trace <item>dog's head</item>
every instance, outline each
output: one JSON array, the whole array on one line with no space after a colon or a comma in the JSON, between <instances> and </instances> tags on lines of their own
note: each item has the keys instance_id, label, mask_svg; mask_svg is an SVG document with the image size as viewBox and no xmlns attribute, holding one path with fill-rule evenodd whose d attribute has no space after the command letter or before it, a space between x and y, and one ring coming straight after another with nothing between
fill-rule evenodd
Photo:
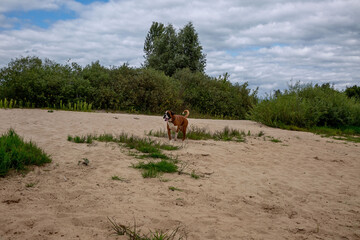
<instances>
[{"instance_id":1,"label":"dog's head","mask_svg":"<svg viewBox=\"0 0 360 240\"><path fill-rule=\"evenodd\" d=\"M171 121L172 117L174 114L172 111L167 110L163 116L164 121L169 122L167 121Z\"/></svg>"}]
</instances>

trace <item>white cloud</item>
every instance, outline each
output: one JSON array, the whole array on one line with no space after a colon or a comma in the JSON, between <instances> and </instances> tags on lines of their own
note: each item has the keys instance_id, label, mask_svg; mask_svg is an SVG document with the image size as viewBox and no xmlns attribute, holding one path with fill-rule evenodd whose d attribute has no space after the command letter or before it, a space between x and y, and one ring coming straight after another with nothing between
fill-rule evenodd
<instances>
[{"instance_id":1,"label":"white cloud","mask_svg":"<svg viewBox=\"0 0 360 240\"><path fill-rule=\"evenodd\" d=\"M73 0L62 1L58 0L41 1L37 0L26 1L14 0L5 0L0 3L0 25L3 29L0 33L0 66L4 66L12 59L19 56L34 55L44 58L46 57L64 64L69 58L80 64L85 65L97 60L105 66L118 65L128 61L131 66L140 66L143 61L143 45L145 37L153 21L158 21L166 24L170 23L179 29L192 20L207 57L207 73L215 77L228 71L231 81L241 83L248 81L252 88L259 86L262 93L279 88L286 88L290 79L316 83L333 82L339 87L360 83L360 2L356 0L268 1L263 0L245 1L184 1L180 0L172 1L161 0L147 1L143 0L135 1L126 0L94 3L85 6ZM26 11L37 9L52 11L64 8L77 13L77 19L58 21L45 30L34 26L21 28L20 30L11 29L12 23L5 18L5 13L16 9Z\"/></svg>"}]
</instances>

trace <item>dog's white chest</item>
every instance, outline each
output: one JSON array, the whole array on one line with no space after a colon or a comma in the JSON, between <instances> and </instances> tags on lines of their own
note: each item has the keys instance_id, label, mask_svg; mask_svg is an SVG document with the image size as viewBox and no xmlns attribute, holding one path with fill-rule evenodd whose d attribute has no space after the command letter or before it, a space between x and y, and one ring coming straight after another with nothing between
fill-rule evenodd
<instances>
[{"instance_id":1,"label":"dog's white chest","mask_svg":"<svg viewBox=\"0 0 360 240\"><path fill-rule=\"evenodd\" d=\"M177 129L177 125L176 127L173 123L169 122L168 123L169 128L173 131L176 131Z\"/></svg>"}]
</instances>

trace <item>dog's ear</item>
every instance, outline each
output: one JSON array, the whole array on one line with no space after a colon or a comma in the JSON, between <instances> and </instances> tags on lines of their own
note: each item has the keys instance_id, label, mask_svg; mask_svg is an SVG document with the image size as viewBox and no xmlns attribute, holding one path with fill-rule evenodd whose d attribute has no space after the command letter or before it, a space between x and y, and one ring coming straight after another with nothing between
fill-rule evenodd
<instances>
[{"instance_id":1,"label":"dog's ear","mask_svg":"<svg viewBox=\"0 0 360 240\"><path fill-rule=\"evenodd\" d=\"M171 118L174 114L175 116L175 113L171 111L170 110Z\"/></svg>"}]
</instances>

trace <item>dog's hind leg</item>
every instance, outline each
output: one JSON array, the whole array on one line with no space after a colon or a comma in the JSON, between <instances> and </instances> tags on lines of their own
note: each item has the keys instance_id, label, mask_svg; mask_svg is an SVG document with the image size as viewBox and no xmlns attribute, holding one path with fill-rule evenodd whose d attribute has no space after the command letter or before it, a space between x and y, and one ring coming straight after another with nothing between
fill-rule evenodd
<instances>
[{"instance_id":1,"label":"dog's hind leg","mask_svg":"<svg viewBox=\"0 0 360 240\"><path fill-rule=\"evenodd\" d=\"M182 130L183 136L182 141L184 141L186 137L186 126L183 126Z\"/></svg>"}]
</instances>

